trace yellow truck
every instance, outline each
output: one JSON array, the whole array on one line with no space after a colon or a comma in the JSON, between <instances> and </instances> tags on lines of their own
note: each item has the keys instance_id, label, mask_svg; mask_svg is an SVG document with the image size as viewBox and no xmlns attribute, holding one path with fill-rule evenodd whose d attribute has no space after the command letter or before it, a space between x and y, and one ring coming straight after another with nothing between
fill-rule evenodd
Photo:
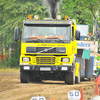
<instances>
[{"instance_id":1,"label":"yellow truck","mask_svg":"<svg viewBox=\"0 0 100 100\"><path fill-rule=\"evenodd\" d=\"M32 19L31 14L27 19L23 21L23 28L21 38L21 48L20 63L19 61L20 67L20 79L21 83L26 83L34 81L49 80L60 80L65 81L66 84L69 84L80 83L80 76L79 69L79 65L77 62L76 64L77 45L77 40L81 39L80 38L80 33L76 28L76 21L74 20L69 19L66 17L65 16L65 20L60 20L60 16L56 17L59 19L52 19L48 18L43 20L39 20L37 15L34 16L34 19ZM19 27L15 27L14 38L15 41L18 41L19 33Z\"/></svg>"}]
</instances>

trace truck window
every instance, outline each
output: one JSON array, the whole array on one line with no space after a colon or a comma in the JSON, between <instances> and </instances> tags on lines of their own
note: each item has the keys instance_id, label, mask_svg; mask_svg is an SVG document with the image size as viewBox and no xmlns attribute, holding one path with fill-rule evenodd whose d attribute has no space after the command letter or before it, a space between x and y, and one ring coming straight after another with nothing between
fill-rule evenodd
<instances>
[{"instance_id":1,"label":"truck window","mask_svg":"<svg viewBox=\"0 0 100 100\"><path fill-rule=\"evenodd\" d=\"M72 27L72 37L74 37L74 27Z\"/></svg>"},{"instance_id":2,"label":"truck window","mask_svg":"<svg viewBox=\"0 0 100 100\"><path fill-rule=\"evenodd\" d=\"M22 39L28 39L26 38L31 39L31 37L36 37L43 40L48 39L50 37L55 37L59 38L63 40L71 40L71 26L66 26L62 27L56 26L28 26L30 25L26 26L26 24L23 29Z\"/></svg>"}]
</instances>

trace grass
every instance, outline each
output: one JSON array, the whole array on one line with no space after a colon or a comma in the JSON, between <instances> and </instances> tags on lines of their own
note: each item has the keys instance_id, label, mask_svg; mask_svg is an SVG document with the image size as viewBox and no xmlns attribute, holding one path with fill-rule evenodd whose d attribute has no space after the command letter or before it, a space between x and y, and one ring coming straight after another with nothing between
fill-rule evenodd
<instances>
[{"instance_id":1,"label":"grass","mask_svg":"<svg viewBox=\"0 0 100 100\"><path fill-rule=\"evenodd\" d=\"M20 72L20 68L1 68L0 71L0 73L19 73Z\"/></svg>"}]
</instances>

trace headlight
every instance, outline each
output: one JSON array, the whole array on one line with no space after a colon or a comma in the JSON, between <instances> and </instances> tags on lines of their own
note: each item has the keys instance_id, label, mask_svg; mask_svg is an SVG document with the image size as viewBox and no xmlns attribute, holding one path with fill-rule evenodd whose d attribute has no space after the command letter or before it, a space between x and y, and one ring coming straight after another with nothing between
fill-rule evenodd
<instances>
[{"instance_id":1,"label":"headlight","mask_svg":"<svg viewBox=\"0 0 100 100\"><path fill-rule=\"evenodd\" d=\"M65 62L69 62L69 58L62 58L62 60L60 61Z\"/></svg>"},{"instance_id":2,"label":"headlight","mask_svg":"<svg viewBox=\"0 0 100 100\"><path fill-rule=\"evenodd\" d=\"M61 15L58 15L57 18L59 20L61 20Z\"/></svg>"},{"instance_id":3,"label":"headlight","mask_svg":"<svg viewBox=\"0 0 100 100\"><path fill-rule=\"evenodd\" d=\"M30 58L28 57L23 57L23 61L30 61Z\"/></svg>"},{"instance_id":4,"label":"headlight","mask_svg":"<svg viewBox=\"0 0 100 100\"><path fill-rule=\"evenodd\" d=\"M34 17L36 20L40 18L38 17L40 16L36 15Z\"/></svg>"}]
</instances>

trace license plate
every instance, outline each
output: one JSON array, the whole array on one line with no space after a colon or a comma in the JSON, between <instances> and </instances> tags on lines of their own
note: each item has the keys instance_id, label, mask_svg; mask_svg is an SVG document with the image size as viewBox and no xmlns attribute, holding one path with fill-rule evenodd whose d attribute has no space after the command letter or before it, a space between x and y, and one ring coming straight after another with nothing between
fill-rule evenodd
<instances>
[{"instance_id":1,"label":"license plate","mask_svg":"<svg viewBox=\"0 0 100 100\"><path fill-rule=\"evenodd\" d=\"M61 70L67 70L67 67L61 67Z\"/></svg>"},{"instance_id":2,"label":"license plate","mask_svg":"<svg viewBox=\"0 0 100 100\"><path fill-rule=\"evenodd\" d=\"M40 67L40 70L43 71L51 71L51 67Z\"/></svg>"},{"instance_id":3,"label":"license plate","mask_svg":"<svg viewBox=\"0 0 100 100\"><path fill-rule=\"evenodd\" d=\"M24 66L24 70L30 70L30 67L28 66Z\"/></svg>"}]
</instances>

